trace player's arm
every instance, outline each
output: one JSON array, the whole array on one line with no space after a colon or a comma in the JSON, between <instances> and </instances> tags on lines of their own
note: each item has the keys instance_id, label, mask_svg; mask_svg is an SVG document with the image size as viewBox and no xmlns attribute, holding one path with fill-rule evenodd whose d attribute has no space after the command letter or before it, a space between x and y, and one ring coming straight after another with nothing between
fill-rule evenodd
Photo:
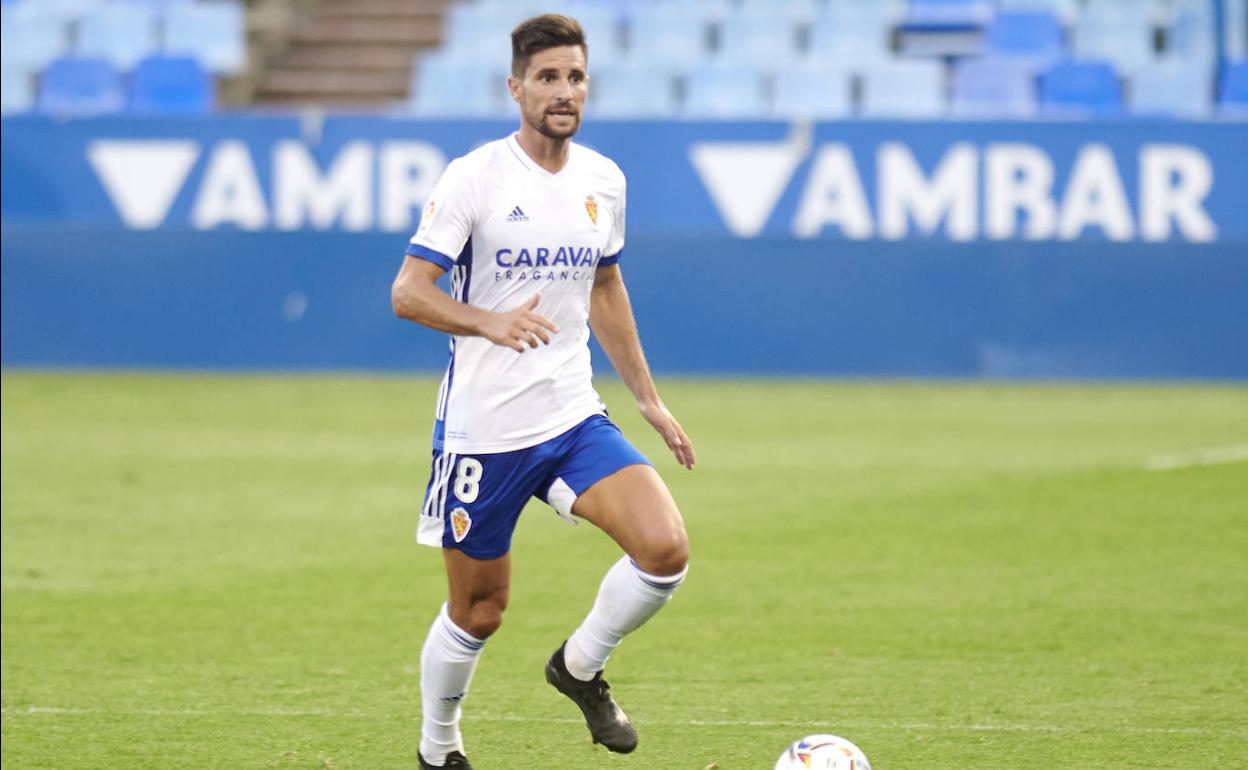
<instances>
[{"instance_id":1,"label":"player's arm","mask_svg":"<svg viewBox=\"0 0 1248 770\"><path fill-rule=\"evenodd\" d=\"M437 286L436 281L446 270L439 265L417 257L407 256L392 286L392 307L397 316L443 332L464 336L482 336L497 344L520 352L549 342L549 334L559 332L554 323L533 310L541 299L538 293L521 306L507 312L495 312L457 301Z\"/></svg>"},{"instance_id":2,"label":"player's arm","mask_svg":"<svg viewBox=\"0 0 1248 770\"><path fill-rule=\"evenodd\" d=\"M691 470L696 462L693 444L661 399L644 356L629 298L618 264L597 268L590 305L589 322L595 336L617 372L635 398L639 411L664 439L680 464Z\"/></svg>"}]
</instances>

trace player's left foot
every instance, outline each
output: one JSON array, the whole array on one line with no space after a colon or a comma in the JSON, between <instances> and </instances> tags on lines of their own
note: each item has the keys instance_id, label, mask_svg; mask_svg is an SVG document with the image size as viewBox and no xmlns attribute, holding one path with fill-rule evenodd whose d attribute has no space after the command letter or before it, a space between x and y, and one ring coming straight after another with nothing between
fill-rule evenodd
<instances>
[{"instance_id":1,"label":"player's left foot","mask_svg":"<svg viewBox=\"0 0 1248 770\"><path fill-rule=\"evenodd\" d=\"M418 752L418 757L421 770L472 770L471 766L465 756L461 753L457 751L453 751L448 754L445 763L441 765L433 765L426 761L424 757Z\"/></svg>"},{"instance_id":2,"label":"player's left foot","mask_svg":"<svg viewBox=\"0 0 1248 770\"><path fill-rule=\"evenodd\" d=\"M564 646L560 645L546 665L545 672L547 681L576 704L582 711L594 742L601 744L611 751L619 753L629 753L635 749L638 741L637 733L627 716L610 695L608 684L599 672L589 681L578 680L568 672L564 659Z\"/></svg>"}]
</instances>

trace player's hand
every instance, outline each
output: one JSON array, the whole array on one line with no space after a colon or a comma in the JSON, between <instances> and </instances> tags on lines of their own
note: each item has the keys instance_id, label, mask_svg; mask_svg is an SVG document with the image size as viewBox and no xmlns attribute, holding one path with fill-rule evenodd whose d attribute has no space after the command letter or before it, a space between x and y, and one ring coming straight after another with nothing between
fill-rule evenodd
<instances>
[{"instance_id":1,"label":"player's hand","mask_svg":"<svg viewBox=\"0 0 1248 770\"><path fill-rule=\"evenodd\" d=\"M493 313L482 326L481 334L495 344L507 347L521 353L530 348L536 348L541 344L550 344L550 334L559 332L558 328L551 320L533 311L540 300L540 291L523 305L507 312Z\"/></svg>"},{"instance_id":2,"label":"player's hand","mask_svg":"<svg viewBox=\"0 0 1248 770\"><path fill-rule=\"evenodd\" d=\"M688 469L692 470L696 462L693 444L679 423L661 401L650 403L638 402L638 408L642 415L663 438L679 463Z\"/></svg>"}]
</instances>

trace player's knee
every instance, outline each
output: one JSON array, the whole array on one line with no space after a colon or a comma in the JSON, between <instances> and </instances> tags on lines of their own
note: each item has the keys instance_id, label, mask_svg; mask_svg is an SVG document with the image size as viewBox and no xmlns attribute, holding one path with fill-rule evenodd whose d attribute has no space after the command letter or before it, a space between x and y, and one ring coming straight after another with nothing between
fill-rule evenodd
<instances>
[{"instance_id":1,"label":"player's knee","mask_svg":"<svg viewBox=\"0 0 1248 770\"><path fill-rule=\"evenodd\" d=\"M506 605L506 599L492 598L487 600L474 603L468 614L466 631L480 639L485 639L493 635L501 626Z\"/></svg>"},{"instance_id":2,"label":"player's knee","mask_svg":"<svg viewBox=\"0 0 1248 770\"><path fill-rule=\"evenodd\" d=\"M677 575L686 568L689 560L689 546L687 536L683 528L656 539L649 543L645 554L635 560L644 572L658 576L666 576Z\"/></svg>"}]
</instances>

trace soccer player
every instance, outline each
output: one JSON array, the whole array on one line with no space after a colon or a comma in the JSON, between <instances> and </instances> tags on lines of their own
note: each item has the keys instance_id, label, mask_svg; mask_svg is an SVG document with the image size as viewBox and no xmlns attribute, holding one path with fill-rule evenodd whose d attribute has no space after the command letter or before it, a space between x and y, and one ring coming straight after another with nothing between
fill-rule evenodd
<instances>
[{"instance_id":1,"label":"soccer player","mask_svg":"<svg viewBox=\"0 0 1248 770\"><path fill-rule=\"evenodd\" d=\"M507 85L521 112L520 130L453 161L435 187L392 290L396 315L451 335L450 360L437 399L432 468L418 527L418 542L442 548L450 595L430 630L421 655L422 726L419 755L421 768L469 768L459 727L462 702L485 642L500 626L509 595L510 542L520 511L531 496L540 498L571 523L575 516L593 523L618 543L625 555L608 570L588 616L551 656L544 670L547 681L581 708L593 740L616 752L631 752L637 744L636 730L611 696L602 672L612 649L665 605L686 574L689 549L684 524L673 498L652 465L613 425L592 385L588 340L591 329L634 398L642 415L659 432L682 467L694 468L694 446L660 397L646 364L619 264L624 241L625 178L614 162L571 141L579 126L588 88L587 47L580 24L564 15L542 15L521 23L512 33L512 69ZM451 297L434 284L448 270L451 274Z\"/></svg>"}]
</instances>

